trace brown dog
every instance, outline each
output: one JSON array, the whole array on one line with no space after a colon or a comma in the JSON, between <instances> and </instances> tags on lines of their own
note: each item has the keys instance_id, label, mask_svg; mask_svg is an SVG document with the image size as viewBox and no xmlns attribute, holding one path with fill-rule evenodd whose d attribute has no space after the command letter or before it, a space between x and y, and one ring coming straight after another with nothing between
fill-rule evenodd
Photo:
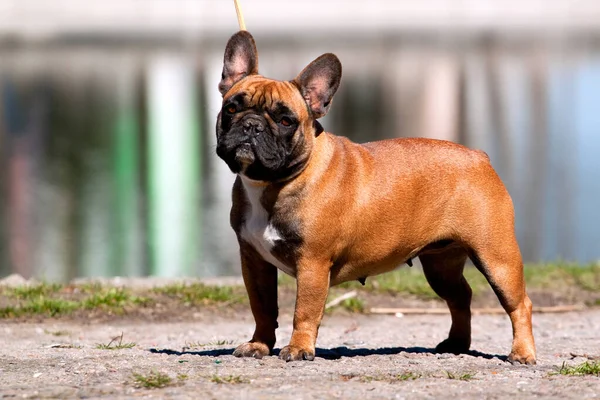
<instances>
[{"instance_id":1,"label":"brown dog","mask_svg":"<svg viewBox=\"0 0 600 400\"><path fill-rule=\"evenodd\" d=\"M223 106L217 121L217 153L238 176L233 189L231 224L237 235L240 247L242 271L256 325L252 340L238 347L233 354L260 358L269 354L275 344L278 312L277 299L277 268L297 278L297 296L291 341L280 351L280 358L287 360L314 359L316 338L330 286L390 271L415 257L420 257L426 278L436 293L446 301L451 312L452 324L448 338L436 347L437 352L463 353L469 350L471 337L470 314L471 289L463 276L464 264L469 257L487 279L510 317L514 336L509 361L530 364L536 363L531 321L532 305L526 293L520 251L515 237L513 205L510 197L485 154L447 141L411 138L387 140L360 145L326 132L316 120L326 114L341 80L341 64L334 54L325 54L313 61L293 81L276 81L258 75L257 51L252 37L247 31L239 31L227 43L220 91L223 95Z\"/></svg>"}]
</instances>

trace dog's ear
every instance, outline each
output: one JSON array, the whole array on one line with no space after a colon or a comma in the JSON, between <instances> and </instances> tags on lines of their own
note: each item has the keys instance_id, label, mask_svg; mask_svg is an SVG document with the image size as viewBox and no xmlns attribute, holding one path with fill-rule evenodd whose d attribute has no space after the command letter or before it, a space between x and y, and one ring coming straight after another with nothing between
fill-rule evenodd
<instances>
[{"instance_id":1,"label":"dog's ear","mask_svg":"<svg viewBox=\"0 0 600 400\"><path fill-rule=\"evenodd\" d=\"M253 75L258 73L258 55L254 39L250 33L246 31L239 31L230 38L225 49L223 70L221 80L219 84L219 90L223 96L237 82L246 76Z\"/></svg>"},{"instance_id":2,"label":"dog's ear","mask_svg":"<svg viewBox=\"0 0 600 400\"><path fill-rule=\"evenodd\" d=\"M294 80L299 87L304 98L315 119L322 117L327 114L333 97L339 86L342 73L342 67L338 58L334 54L328 53L319 57L309 64Z\"/></svg>"}]
</instances>

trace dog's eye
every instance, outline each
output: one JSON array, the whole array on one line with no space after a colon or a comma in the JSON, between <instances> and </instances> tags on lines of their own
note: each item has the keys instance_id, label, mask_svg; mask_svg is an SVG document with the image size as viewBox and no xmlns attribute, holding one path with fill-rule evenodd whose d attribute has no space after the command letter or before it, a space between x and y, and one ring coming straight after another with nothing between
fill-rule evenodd
<instances>
[{"instance_id":1,"label":"dog's eye","mask_svg":"<svg viewBox=\"0 0 600 400\"><path fill-rule=\"evenodd\" d=\"M226 106L226 108L225 108L228 113L232 114L236 113L237 109L237 107L233 104L229 104L231 105Z\"/></svg>"},{"instance_id":2,"label":"dog's eye","mask_svg":"<svg viewBox=\"0 0 600 400\"><path fill-rule=\"evenodd\" d=\"M291 126L293 122L292 121L291 119L287 117L283 117L280 121L280 124L286 127L287 127Z\"/></svg>"}]
</instances>

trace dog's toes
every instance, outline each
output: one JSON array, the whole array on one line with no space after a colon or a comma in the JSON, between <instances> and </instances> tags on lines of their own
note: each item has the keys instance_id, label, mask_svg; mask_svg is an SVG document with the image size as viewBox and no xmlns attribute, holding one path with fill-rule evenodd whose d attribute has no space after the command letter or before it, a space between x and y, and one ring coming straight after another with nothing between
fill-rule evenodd
<instances>
[{"instance_id":1,"label":"dog's toes","mask_svg":"<svg viewBox=\"0 0 600 400\"><path fill-rule=\"evenodd\" d=\"M512 351L509 355L507 360L512 364L515 365L523 364L526 365L535 365L536 363L536 359L534 355L530 354L517 354L513 352Z\"/></svg>"},{"instance_id":2,"label":"dog's toes","mask_svg":"<svg viewBox=\"0 0 600 400\"><path fill-rule=\"evenodd\" d=\"M468 353L470 345L469 340L454 339L448 338L438 344L435 349L437 353L448 353L459 354Z\"/></svg>"},{"instance_id":3,"label":"dog's toes","mask_svg":"<svg viewBox=\"0 0 600 400\"><path fill-rule=\"evenodd\" d=\"M239 357L252 357L257 359L261 359L265 356L270 355L270 349L266 344L257 342L248 342L238 346L233 353L234 356Z\"/></svg>"},{"instance_id":4,"label":"dog's toes","mask_svg":"<svg viewBox=\"0 0 600 400\"><path fill-rule=\"evenodd\" d=\"M304 360L313 361L315 357L315 353L314 350L309 350L298 348L294 346L290 346L288 345L281 349L279 356L279 358L288 362L291 361L295 361Z\"/></svg>"}]
</instances>

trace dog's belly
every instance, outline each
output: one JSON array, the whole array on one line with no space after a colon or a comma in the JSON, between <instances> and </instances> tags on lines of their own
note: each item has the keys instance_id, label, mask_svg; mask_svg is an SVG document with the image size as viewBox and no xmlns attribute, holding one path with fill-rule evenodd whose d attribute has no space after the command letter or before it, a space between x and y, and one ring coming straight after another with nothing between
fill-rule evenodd
<instances>
[{"instance_id":1,"label":"dog's belly","mask_svg":"<svg viewBox=\"0 0 600 400\"><path fill-rule=\"evenodd\" d=\"M406 256L397 256L395 255L383 260L379 259L366 260L364 259L359 260L349 259L344 265L334 264L331 271L331 286L333 286L346 282L359 280L389 272L398 268L410 258Z\"/></svg>"}]
</instances>

